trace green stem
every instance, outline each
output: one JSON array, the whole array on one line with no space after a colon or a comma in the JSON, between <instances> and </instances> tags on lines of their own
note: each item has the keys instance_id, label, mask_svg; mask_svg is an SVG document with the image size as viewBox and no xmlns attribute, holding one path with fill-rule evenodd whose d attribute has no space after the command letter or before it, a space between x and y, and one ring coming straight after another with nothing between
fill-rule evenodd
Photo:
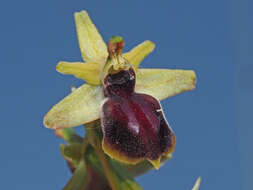
<instances>
[{"instance_id":1,"label":"green stem","mask_svg":"<svg viewBox=\"0 0 253 190\"><path fill-rule=\"evenodd\" d=\"M85 137L82 143L81 151L81 155L84 155L85 153L86 147L88 146L89 142L87 137L85 135Z\"/></svg>"},{"instance_id":2,"label":"green stem","mask_svg":"<svg viewBox=\"0 0 253 190\"><path fill-rule=\"evenodd\" d=\"M115 182L113 174L109 166L108 159L107 159L105 154L102 149L101 142L95 130L97 126L96 122L93 122L87 125L88 127L89 125L89 138L92 138L91 143L90 141L91 144L94 148L95 149L99 159L105 172L106 178L107 178L110 185L112 189L113 190L118 190L117 185Z\"/></svg>"}]
</instances>

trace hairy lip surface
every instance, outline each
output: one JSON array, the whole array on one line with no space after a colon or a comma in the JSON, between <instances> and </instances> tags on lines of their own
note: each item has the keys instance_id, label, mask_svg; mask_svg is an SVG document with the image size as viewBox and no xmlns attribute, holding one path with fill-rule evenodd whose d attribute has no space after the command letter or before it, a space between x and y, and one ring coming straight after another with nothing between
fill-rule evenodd
<instances>
[{"instance_id":1,"label":"hairy lip surface","mask_svg":"<svg viewBox=\"0 0 253 190\"><path fill-rule=\"evenodd\" d=\"M134 163L144 158L148 159L152 161L160 159L161 156L173 152L176 141L175 136L168 124L165 118L160 104L158 100L149 95L137 93L134 92L135 80L135 72L130 68L129 70L123 70L116 74L109 74L105 79L104 92L106 99L101 107L101 114L102 128L104 133L103 146L106 153L119 160L128 163Z\"/></svg>"}]
</instances>

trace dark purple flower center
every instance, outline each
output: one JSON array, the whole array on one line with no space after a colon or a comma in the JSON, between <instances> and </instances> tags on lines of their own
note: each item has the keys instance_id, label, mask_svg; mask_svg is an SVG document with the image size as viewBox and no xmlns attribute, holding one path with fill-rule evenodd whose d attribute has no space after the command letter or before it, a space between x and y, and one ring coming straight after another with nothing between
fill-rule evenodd
<instances>
[{"instance_id":1,"label":"dark purple flower center","mask_svg":"<svg viewBox=\"0 0 253 190\"><path fill-rule=\"evenodd\" d=\"M149 95L136 93L134 92L135 84L135 71L131 68L129 69L111 73L106 76L104 80L104 95L106 99L102 106L102 117L101 117L104 136L104 144L113 152L117 152L124 157L136 160L138 159L145 158L152 160L157 160L161 156L174 150L175 141L175 137L164 117L159 101Z\"/></svg>"},{"instance_id":2,"label":"dark purple flower center","mask_svg":"<svg viewBox=\"0 0 253 190\"><path fill-rule=\"evenodd\" d=\"M123 38L119 36L113 36L108 43L108 51L109 55L102 71L103 83L103 88L105 99L101 106L101 122L104 136L103 137L103 150L112 157L126 163L136 163L145 158L149 160L158 169L161 156L165 155L174 151L176 139L173 133L165 119L159 101L150 95L145 94L135 93L135 88L136 76L134 71L130 64L121 55L124 44Z\"/></svg>"}]
</instances>

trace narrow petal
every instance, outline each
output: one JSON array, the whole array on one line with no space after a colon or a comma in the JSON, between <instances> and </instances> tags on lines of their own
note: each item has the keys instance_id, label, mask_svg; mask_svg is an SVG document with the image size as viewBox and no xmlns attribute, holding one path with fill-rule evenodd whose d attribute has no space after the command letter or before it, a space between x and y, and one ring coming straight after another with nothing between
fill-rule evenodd
<instances>
[{"instance_id":1,"label":"narrow petal","mask_svg":"<svg viewBox=\"0 0 253 190\"><path fill-rule=\"evenodd\" d=\"M86 123L90 122L99 118L99 110L100 104L103 98L102 87L100 86L95 86L84 84L62 100L57 104L48 112L44 118L44 125L49 128L55 129L62 128L66 128L78 126Z\"/></svg>"},{"instance_id":2,"label":"narrow petal","mask_svg":"<svg viewBox=\"0 0 253 190\"><path fill-rule=\"evenodd\" d=\"M105 60L108 54L106 45L103 40L96 27L92 22L87 12L85 11L80 11L82 12L77 12L74 14L76 26L77 35L80 48L83 59L88 62L91 61L98 61Z\"/></svg>"},{"instance_id":3,"label":"narrow petal","mask_svg":"<svg viewBox=\"0 0 253 190\"><path fill-rule=\"evenodd\" d=\"M68 62L59 62L56 68L57 71L63 74L68 74L73 75L78 78L85 80L88 84L96 85L100 85L101 84L100 75L102 65L100 63L92 62L83 63L79 62L72 62L74 63Z\"/></svg>"},{"instance_id":4,"label":"narrow petal","mask_svg":"<svg viewBox=\"0 0 253 190\"><path fill-rule=\"evenodd\" d=\"M196 76L194 71L190 70L180 70L158 69L139 69L136 74L137 74L137 78L135 90L136 92L148 94L160 100L164 99L171 96L178 94L182 92L192 90L195 88L196 80Z\"/></svg>"},{"instance_id":5,"label":"narrow petal","mask_svg":"<svg viewBox=\"0 0 253 190\"><path fill-rule=\"evenodd\" d=\"M139 65L145 57L146 57L154 50L155 46L156 45L152 42L147 40L137 46L130 51L124 54L123 53L123 57L129 61L133 66L136 69L138 69Z\"/></svg>"}]
</instances>

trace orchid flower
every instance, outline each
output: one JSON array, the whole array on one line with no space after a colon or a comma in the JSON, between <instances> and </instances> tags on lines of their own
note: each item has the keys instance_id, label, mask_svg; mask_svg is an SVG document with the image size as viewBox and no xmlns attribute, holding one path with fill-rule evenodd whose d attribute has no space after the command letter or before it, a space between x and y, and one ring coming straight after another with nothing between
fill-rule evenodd
<instances>
[{"instance_id":1,"label":"orchid flower","mask_svg":"<svg viewBox=\"0 0 253 190\"><path fill-rule=\"evenodd\" d=\"M149 69L138 68L140 64L145 57L153 51L155 46L153 42L149 41L145 41L126 53L123 53L124 39L119 36L113 36L106 45L94 24L92 22L86 11L82 11L75 13L76 30L82 57L85 62L59 62L56 68L59 73L73 75L78 78L82 79L87 82L79 87L53 107L44 118L44 125L54 130L79 126L100 119L103 133L102 147L104 152L112 158L124 163L131 164L135 164L146 159L152 163L155 168L159 168L161 157L173 152L176 142L176 138L165 118L159 101L185 91L193 90L195 88L196 78L195 72L191 70Z\"/></svg>"}]
</instances>

